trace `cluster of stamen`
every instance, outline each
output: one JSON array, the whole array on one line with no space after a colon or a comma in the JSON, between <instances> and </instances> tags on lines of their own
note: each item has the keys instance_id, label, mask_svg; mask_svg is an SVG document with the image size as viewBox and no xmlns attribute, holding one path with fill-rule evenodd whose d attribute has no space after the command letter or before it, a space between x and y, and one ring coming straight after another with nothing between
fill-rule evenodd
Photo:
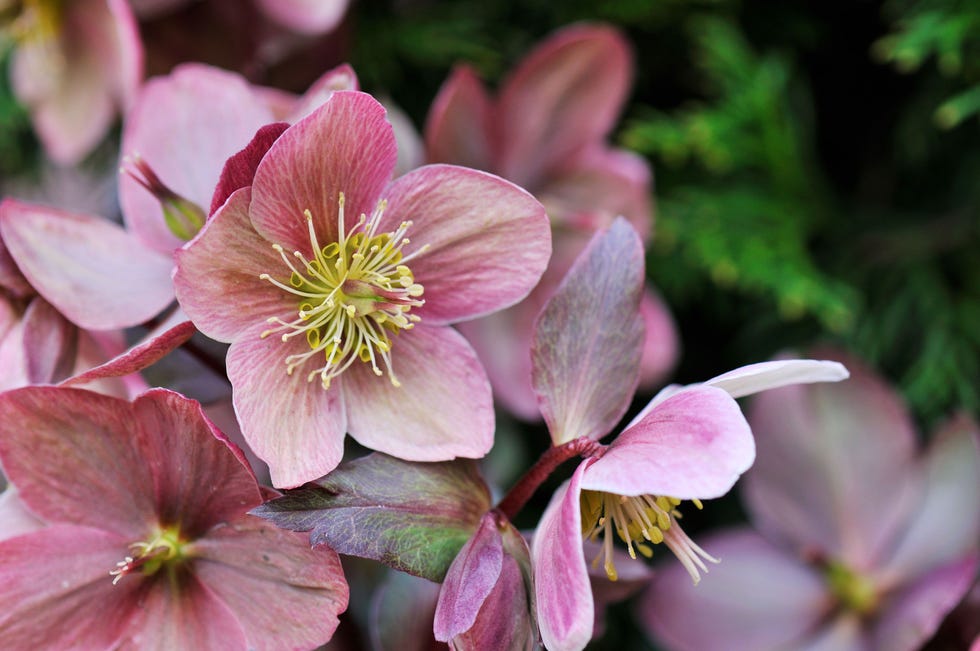
<instances>
[{"instance_id":1,"label":"cluster of stamen","mask_svg":"<svg viewBox=\"0 0 980 651\"><path fill-rule=\"evenodd\" d=\"M602 492L583 490L580 499L583 535L594 542L601 535L603 539L600 552L593 560L593 567L597 567L601 557L607 577L614 582L618 577L614 564L613 541L617 535L626 545L630 557L635 559L637 550L647 559L653 555L652 544L664 544L677 556L696 584L700 579L700 572L708 572L704 561L715 563L719 562L691 540L676 521L682 516L677 508L682 501L673 497L648 495L625 496ZM699 509L703 508L701 502L696 499L691 502Z\"/></svg>"},{"instance_id":2,"label":"cluster of stamen","mask_svg":"<svg viewBox=\"0 0 980 651\"><path fill-rule=\"evenodd\" d=\"M112 584L116 585L123 577L139 570L146 576L154 574L165 565L178 561L183 557L182 547L183 543L176 528L159 529L146 541L134 543L129 547L132 553L116 564L116 568L108 573L113 577Z\"/></svg>"},{"instance_id":3,"label":"cluster of stamen","mask_svg":"<svg viewBox=\"0 0 980 651\"><path fill-rule=\"evenodd\" d=\"M62 9L60 0L14 0L8 3L0 2L0 46L5 36L16 43L22 44L30 42L44 42L53 38L57 32L62 21Z\"/></svg>"},{"instance_id":4,"label":"cluster of stamen","mask_svg":"<svg viewBox=\"0 0 980 651\"><path fill-rule=\"evenodd\" d=\"M385 370L394 386L401 385L393 373L391 359L392 335L411 328L421 319L409 311L424 304L422 285L418 284L406 263L429 247L424 246L405 256L402 248L410 242L405 235L412 222L402 222L394 232L378 234L377 230L387 203L381 200L369 219L364 213L350 229L346 228L344 216L344 196L342 192L338 199L337 241L321 246L317 238L313 216L309 210L305 211L312 257L295 250L289 256L279 244L272 245L291 273L285 283L263 272L259 277L298 298L297 318L289 321L274 316L267 321L275 326L261 333L262 338L278 333L284 343L297 336L304 336L311 350L285 357L286 371L288 375L312 358L323 364L307 372L307 381L319 377L324 388L329 388L331 381L358 360L370 364L375 374L381 377Z\"/></svg>"}]
</instances>

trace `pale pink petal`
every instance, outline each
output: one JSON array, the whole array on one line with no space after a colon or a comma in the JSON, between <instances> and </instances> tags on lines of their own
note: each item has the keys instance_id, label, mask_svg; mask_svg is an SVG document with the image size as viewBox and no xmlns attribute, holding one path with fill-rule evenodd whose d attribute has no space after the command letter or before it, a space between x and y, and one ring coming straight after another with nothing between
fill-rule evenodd
<instances>
[{"instance_id":1,"label":"pale pink petal","mask_svg":"<svg viewBox=\"0 0 980 651\"><path fill-rule=\"evenodd\" d=\"M246 516L213 531L192 545L196 557L194 570L199 580L220 598L236 616L248 639L250 647L270 651L313 648L329 640L338 624L338 615L347 608L348 588L337 554L323 545L310 549L308 536L283 530L256 517Z\"/></svg>"},{"instance_id":2,"label":"pale pink petal","mask_svg":"<svg viewBox=\"0 0 980 651\"><path fill-rule=\"evenodd\" d=\"M23 319L18 307L16 308L0 293L0 391L25 386L30 383L27 370L28 362L24 342L25 331Z\"/></svg>"},{"instance_id":3,"label":"pale pink petal","mask_svg":"<svg viewBox=\"0 0 980 651\"><path fill-rule=\"evenodd\" d=\"M130 403L91 392L75 389L37 386L18 389L0 395L0 457L5 471L30 509L45 521L87 525L124 535L135 541L143 534L148 523L154 519L155 499L151 480L147 478L147 461L133 434L135 416Z\"/></svg>"},{"instance_id":4,"label":"pale pink petal","mask_svg":"<svg viewBox=\"0 0 980 651\"><path fill-rule=\"evenodd\" d=\"M624 219L618 219L607 231L596 234L565 277L561 285L545 306L537 321L531 350L532 364L532 382L554 445L559 445L583 436L598 440L607 434L625 413L637 384L643 327L639 306L644 279L644 261L642 245L635 231Z\"/></svg>"},{"instance_id":5,"label":"pale pink petal","mask_svg":"<svg viewBox=\"0 0 980 651\"><path fill-rule=\"evenodd\" d=\"M75 376L105 363L115 355L121 355L124 351L124 344L121 331L112 331L94 332L83 330L79 331L78 354L73 372ZM89 382L85 388L102 394L125 399L135 396L150 387L137 375L128 375L120 378L116 377L99 378Z\"/></svg>"},{"instance_id":6,"label":"pale pink petal","mask_svg":"<svg viewBox=\"0 0 980 651\"><path fill-rule=\"evenodd\" d=\"M977 504L980 493L980 453L977 448L980 431L976 422L964 415L947 422L934 437L923 461L925 480L921 501L916 504L906 524L900 530L877 573L887 582L903 580L977 552L980 544L980 509Z\"/></svg>"},{"instance_id":7,"label":"pale pink petal","mask_svg":"<svg viewBox=\"0 0 980 651\"><path fill-rule=\"evenodd\" d=\"M545 647L551 651L569 651L583 649L592 636L594 605L583 549L580 507L581 479L589 464L588 460L580 464L570 479L555 492L539 523L532 540L531 555L538 624Z\"/></svg>"},{"instance_id":8,"label":"pale pink petal","mask_svg":"<svg viewBox=\"0 0 980 651\"><path fill-rule=\"evenodd\" d=\"M6 651L33 651L39 648L62 649L115 649L114 642L138 614L138 601L147 586L140 576L113 586L109 571L128 554L128 545L133 541L109 532L80 526L57 525L0 542L0 638Z\"/></svg>"},{"instance_id":9,"label":"pale pink petal","mask_svg":"<svg viewBox=\"0 0 980 651\"><path fill-rule=\"evenodd\" d=\"M147 249L118 225L98 217L66 212L44 206L27 204L9 199L0 204L0 233L21 270L36 290L70 320L81 327L98 330L112 329L139 324L156 315L174 299L170 274L173 264L171 257Z\"/></svg>"},{"instance_id":10,"label":"pale pink petal","mask_svg":"<svg viewBox=\"0 0 980 651\"><path fill-rule=\"evenodd\" d=\"M417 311L424 322L440 324L474 318L511 305L524 298L541 277L551 252L550 229L543 207L527 192L507 181L486 173L447 165L432 165L417 169L399 178L387 191L389 206L379 232L394 231L401 222L412 221L407 235L412 241L403 249L407 254L427 248L407 264L412 269L416 281L425 287L425 306Z\"/></svg>"},{"instance_id":11,"label":"pale pink petal","mask_svg":"<svg viewBox=\"0 0 980 651\"><path fill-rule=\"evenodd\" d=\"M206 210L226 159L246 145L261 126L274 121L271 111L259 100L242 76L201 64L182 64L168 76L153 78L143 86L136 101L125 122L121 149L125 166L126 156L139 155L170 189ZM120 177L119 196L127 227L149 246L163 252L172 251L183 243L166 227L159 201L126 173Z\"/></svg>"},{"instance_id":12,"label":"pale pink petal","mask_svg":"<svg viewBox=\"0 0 980 651\"><path fill-rule=\"evenodd\" d=\"M232 344L227 355L228 376L233 386L233 401L245 439L258 456L268 463L273 484L278 487L290 488L323 476L335 468L342 458L347 419L342 395L341 378L336 378L328 391L323 389L318 377L308 382L307 372L302 366L288 376L284 360L287 355L309 351L306 341L291 340L285 343L274 337L262 338L254 333Z\"/></svg>"},{"instance_id":13,"label":"pale pink petal","mask_svg":"<svg viewBox=\"0 0 980 651\"><path fill-rule=\"evenodd\" d=\"M882 554L905 523L921 492L919 470L915 464L915 434L908 413L897 395L884 382L856 360L847 359L853 377L842 383L793 386L768 391L753 399L749 415L758 446L757 463L744 482L746 504L757 526L773 538L783 538L799 548L815 549L840 560L856 571L866 571L880 564ZM834 354L824 351L823 358Z\"/></svg>"},{"instance_id":14,"label":"pale pink petal","mask_svg":"<svg viewBox=\"0 0 980 651\"><path fill-rule=\"evenodd\" d=\"M312 84L302 96L295 100L284 118L290 123L294 123L307 116L331 97L334 92L345 90L359 90L359 83L355 72L352 67L345 63L328 71Z\"/></svg>"},{"instance_id":15,"label":"pale pink petal","mask_svg":"<svg viewBox=\"0 0 980 651\"><path fill-rule=\"evenodd\" d=\"M681 392L669 398L618 436L603 456L590 466L582 481L582 488L624 495L664 495L684 499L718 497L727 492L742 473L751 466L755 453L752 434L735 401L721 390L710 387L694 387Z\"/></svg>"},{"instance_id":16,"label":"pale pink petal","mask_svg":"<svg viewBox=\"0 0 980 651\"><path fill-rule=\"evenodd\" d=\"M120 109L124 113L130 108L142 83L144 74L144 51L137 20L128 0L107 0L109 7L114 19L115 39L109 38L110 47L97 49L104 65L110 71L110 77Z\"/></svg>"},{"instance_id":17,"label":"pale pink petal","mask_svg":"<svg viewBox=\"0 0 980 651\"><path fill-rule=\"evenodd\" d=\"M259 236L251 226L248 210L250 194L247 187L235 192L213 216L194 240L176 252L176 269L173 281L175 293L182 308L202 333L220 341L231 342L249 333L256 334L270 327L266 320L275 315L293 320L298 309L294 296L258 276L267 273L281 282L289 280L289 269L270 243Z\"/></svg>"},{"instance_id":18,"label":"pale pink petal","mask_svg":"<svg viewBox=\"0 0 980 651\"><path fill-rule=\"evenodd\" d=\"M37 297L28 306L23 315L23 342L26 359L27 379L30 384L50 384L58 382L70 374L75 365L78 352L79 330L46 301Z\"/></svg>"},{"instance_id":19,"label":"pale pink petal","mask_svg":"<svg viewBox=\"0 0 980 651\"><path fill-rule=\"evenodd\" d=\"M640 310L645 326L645 337L641 357L639 386L643 389L650 389L658 385L674 369L680 354L680 343L676 325L668 307L653 287L647 285L641 298Z\"/></svg>"},{"instance_id":20,"label":"pale pink petal","mask_svg":"<svg viewBox=\"0 0 980 651\"><path fill-rule=\"evenodd\" d=\"M449 568L441 588L434 616L434 635L437 640L447 642L471 629L487 598L500 578L504 555L501 535L497 527L496 517L491 511L483 517L472 537L465 543Z\"/></svg>"},{"instance_id":21,"label":"pale pink petal","mask_svg":"<svg viewBox=\"0 0 980 651\"><path fill-rule=\"evenodd\" d=\"M314 35L329 32L337 26L345 14L348 4L348 0L257 0L258 5L267 16L281 25L301 34Z\"/></svg>"},{"instance_id":22,"label":"pale pink petal","mask_svg":"<svg viewBox=\"0 0 980 651\"><path fill-rule=\"evenodd\" d=\"M393 371L402 386L395 387L387 376L378 377L372 372L370 364L358 364L346 371L343 380L351 436L364 446L407 460L420 461L442 461L457 457L480 458L488 452L493 442L494 417L489 383L473 350L461 335L450 327L427 327L424 323L394 338L391 352Z\"/></svg>"},{"instance_id":23,"label":"pale pink petal","mask_svg":"<svg viewBox=\"0 0 980 651\"><path fill-rule=\"evenodd\" d=\"M16 488L9 485L0 495L0 541L44 528L45 524L30 511L19 497ZM0 478L0 483L4 482Z\"/></svg>"},{"instance_id":24,"label":"pale pink petal","mask_svg":"<svg viewBox=\"0 0 980 651\"><path fill-rule=\"evenodd\" d=\"M373 212L385 186L391 177L397 157L395 141L391 125L386 121L384 108L370 95L354 91L340 91L334 93L323 105L285 131L269 150L257 169L252 188L251 216L254 227L263 237L290 250L299 250L309 255L311 248L305 210L312 213L319 242L328 243L337 240L338 200L341 192L345 197L345 221L350 228L362 213L369 215Z\"/></svg>"},{"instance_id":25,"label":"pale pink petal","mask_svg":"<svg viewBox=\"0 0 980 651\"><path fill-rule=\"evenodd\" d=\"M769 390L791 385L842 381L850 377L847 368L839 362L830 360L788 359L753 364L730 371L707 381L704 384L721 388L734 397L738 398Z\"/></svg>"},{"instance_id":26,"label":"pale pink petal","mask_svg":"<svg viewBox=\"0 0 980 651\"><path fill-rule=\"evenodd\" d=\"M398 177L424 164L425 160L424 146L421 136L415 127L410 117L390 98L382 98L381 101L388 113L388 119L391 123L394 131L398 150L398 156L394 176Z\"/></svg>"},{"instance_id":27,"label":"pale pink petal","mask_svg":"<svg viewBox=\"0 0 980 651\"><path fill-rule=\"evenodd\" d=\"M978 564L976 555L970 555L926 573L907 586L903 586L883 607L883 612L876 622L872 633L876 649L892 651L915 651L934 634L945 617L966 594L976 574Z\"/></svg>"},{"instance_id":28,"label":"pale pink petal","mask_svg":"<svg viewBox=\"0 0 980 651\"><path fill-rule=\"evenodd\" d=\"M559 31L536 48L504 83L495 120L500 126L499 138L502 145L497 170L504 176L522 185L534 187L550 172L605 136L611 129L622 107L632 77L632 61L626 40L610 27L577 25Z\"/></svg>"},{"instance_id":29,"label":"pale pink petal","mask_svg":"<svg viewBox=\"0 0 980 651\"><path fill-rule=\"evenodd\" d=\"M426 160L431 163L448 163L489 171L493 170L492 140L493 127L490 99L481 81L472 69L465 65L455 67L440 89L430 108L425 127Z\"/></svg>"},{"instance_id":30,"label":"pale pink petal","mask_svg":"<svg viewBox=\"0 0 980 651\"><path fill-rule=\"evenodd\" d=\"M796 649L829 612L833 601L820 574L749 529L727 531L703 541L703 547L722 560L696 586L687 571L672 559L658 570L638 605L637 621L650 637L671 651L775 651L779 649Z\"/></svg>"}]
</instances>

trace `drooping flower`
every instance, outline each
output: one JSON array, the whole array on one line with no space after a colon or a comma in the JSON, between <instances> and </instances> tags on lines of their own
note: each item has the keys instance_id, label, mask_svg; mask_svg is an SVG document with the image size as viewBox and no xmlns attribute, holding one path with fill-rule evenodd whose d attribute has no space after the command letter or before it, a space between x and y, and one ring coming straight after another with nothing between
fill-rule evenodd
<instances>
[{"instance_id":1,"label":"drooping flower","mask_svg":"<svg viewBox=\"0 0 980 651\"><path fill-rule=\"evenodd\" d=\"M594 603L583 547L583 537L601 543L600 552L592 562L603 566L610 580L617 580L613 545L618 537L632 555L652 556L654 545L663 544L675 554L695 583L715 558L688 537L678 523L681 504L687 500L700 509L700 500L722 496L752 463L755 451L751 432L733 396L783 382L835 381L847 376L840 363L796 360L738 369L704 384L671 389L665 397L657 398L610 445L581 463L570 480L556 491L534 534L531 553L539 628L545 645L551 651L582 649L592 636ZM606 231L597 234L583 252L541 314L535 329L532 378L554 445L561 445L583 437L597 441L606 435L624 414L637 382L638 351L643 339L638 305L643 279L643 254L638 235L620 218ZM607 327L610 319L620 325L614 330Z\"/></svg>"},{"instance_id":2,"label":"drooping flower","mask_svg":"<svg viewBox=\"0 0 980 651\"><path fill-rule=\"evenodd\" d=\"M126 0L21 0L0 8L0 41L6 34L15 44L10 70L12 87L18 100L28 108L34 128L49 157L59 164L75 164L90 152L107 132L116 114L127 107L137 89L142 77L143 52L134 18Z\"/></svg>"},{"instance_id":3,"label":"drooping flower","mask_svg":"<svg viewBox=\"0 0 980 651\"><path fill-rule=\"evenodd\" d=\"M380 104L363 92L341 91L287 130L253 161L240 162L255 173L250 185L234 190L193 242L177 253L176 289L179 302L202 332L231 345L227 360L236 409L248 444L269 463L276 486L295 486L326 474L340 462L345 431L366 446L409 460L430 461L483 456L492 444L493 416L488 381L472 349L448 324L488 313L520 300L538 280L550 253L549 229L543 207L524 190L489 174L445 165L422 167L389 184L396 157L394 137Z\"/></svg>"},{"instance_id":4,"label":"drooping flower","mask_svg":"<svg viewBox=\"0 0 980 651\"><path fill-rule=\"evenodd\" d=\"M705 543L726 559L709 580L694 589L681 573L668 566L657 574L640 606L639 618L650 634L672 651L830 649L845 651L911 651L920 647L969 588L976 571L980 524L980 459L977 424L963 417L951 420L937 432L924 456L917 454L913 423L898 396L860 362L829 350L819 354L845 361L854 375L846 384L786 387L754 398L749 415L759 450L754 468L745 476L744 503L755 525L719 533Z\"/></svg>"},{"instance_id":5,"label":"drooping flower","mask_svg":"<svg viewBox=\"0 0 980 651\"><path fill-rule=\"evenodd\" d=\"M475 347L487 369L497 397L506 408L523 419L539 418L536 398L530 383L529 351L535 319L593 233L608 226L617 215L625 216L644 239L650 234L652 221L650 169L644 160L628 152L608 147L606 141L627 96L633 67L628 45L618 32L606 26L577 25L563 29L548 38L523 60L503 83L498 98L491 98L474 72L464 65L455 69L433 103L424 132L428 161L459 164L496 173L528 189L545 205L552 223L554 254L541 282L524 302L490 317L462 325L461 330ZM642 312L646 327L640 376L646 388L661 380L674 365L679 347L671 315L650 286L643 293Z\"/></svg>"},{"instance_id":6,"label":"drooping flower","mask_svg":"<svg viewBox=\"0 0 980 651\"><path fill-rule=\"evenodd\" d=\"M219 649L308 649L330 638L347 603L348 592L337 555L327 548L311 549L302 537L279 529L246 513L263 501L260 489L240 453L206 420L198 404L162 388L148 391L132 403L82 390L50 387L27 387L0 395L0 459L22 503L45 527L0 541L0 636L6 649L66 648Z\"/></svg>"}]
</instances>

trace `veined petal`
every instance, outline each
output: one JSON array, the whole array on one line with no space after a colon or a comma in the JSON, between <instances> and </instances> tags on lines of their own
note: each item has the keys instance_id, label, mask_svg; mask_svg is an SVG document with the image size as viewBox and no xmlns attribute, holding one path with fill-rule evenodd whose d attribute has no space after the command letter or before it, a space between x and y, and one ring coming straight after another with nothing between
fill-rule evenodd
<instances>
[{"instance_id":1,"label":"veined petal","mask_svg":"<svg viewBox=\"0 0 980 651\"><path fill-rule=\"evenodd\" d=\"M346 225L349 229L363 213L371 216L394 169L397 156L395 140L391 125L386 121L384 108L372 96L355 91L340 91L334 93L324 104L285 131L269 150L257 169L252 188L251 218L254 227L263 237L286 248L310 255L310 240L305 211L311 211L320 242L337 241L337 218L339 194L344 192Z\"/></svg>"},{"instance_id":2,"label":"veined petal","mask_svg":"<svg viewBox=\"0 0 980 651\"><path fill-rule=\"evenodd\" d=\"M755 445L748 425L734 400L720 389L709 387L693 387L680 392L669 398L619 435L604 455L589 467L582 480L582 488L629 496L648 494L672 496L679 499L708 498L721 496L729 490L741 473L750 467L755 456Z\"/></svg>"},{"instance_id":3,"label":"veined petal","mask_svg":"<svg viewBox=\"0 0 980 651\"><path fill-rule=\"evenodd\" d=\"M581 481L590 462L587 460L578 466L571 479L556 491L543 515L532 540L531 557L539 628L545 647L551 651L573 651L585 648L592 635L594 604L583 549L580 503Z\"/></svg>"},{"instance_id":4,"label":"veined petal","mask_svg":"<svg viewBox=\"0 0 980 651\"><path fill-rule=\"evenodd\" d=\"M425 127L426 160L431 163L447 163L489 171L493 170L491 105L489 97L481 81L470 67L462 65L455 67L440 89L430 108Z\"/></svg>"},{"instance_id":5,"label":"veined petal","mask_svg":"<svg viewBox=\"0 0 980 651\"><path fill-rule=\"evenodd\" d=\"M98 217L70 213L44 206L28 204L9 199L0 204L0 234L19 267L34 288L71 321L82 327L97 330L115 329L139 324L156 315L174 299L170 276L173 263L171 258L145 248L118 225Z\"/></svg>"},{"instance_id":6,"label":"veined petal","mask_svg":"<svg viewBox=\"0 0 980 651\"><path fill-rule=\"evenodd\" d=\"M252 334L237 341L229 348L226 360L229 378L233 386L233 400L245 439L256 454L269 464L272 482L277 487L294 487L325 475L338 465L343 455L343 443L347 420L341 385L347 378L337 378L328 390L323 389L318 377L309 382L303 368L287 376L284 359L287 355L310 350L305 340L284 342L274 337L262 339L253 330Z\"/></svg>"},{"instance_id":7,"label":"veined petal","mask_svg":"<svg viewBox=\"0 0 980 651\"><path fill-rule=\"evenodd\" d=\"M442 461L457 457L480 458L488 452L493 442L494 417L489 383L474 352L462 336L450 327L427 327L424 322L394 339L392 347L393 372L402 385L395 387L388 378L375 376L368 364L357 364L346 371L343 377L345 399L348 411L350 435L364 446L407 460L418 461Z\"/></svg>"},{"instance_id":8,"label":"veined petal","mask_svg":"<svg viewBox=\"0 0 980 651\"><path fill-rule=\"evenodd\" d=\"M412 225L408 232L411 241L405 248L406 255L427 246L410 264L416 280L424 287L425 306L417 310L424 323L442 324L474 318L509 306L524 298L541 277L551 252L550 227L542 205L524 190L505 180L483 172L447 165L432 165L420 168L399 178L387 190L389 206L379 227L379 232L392 231L402 222L411 220Z\"/></svg>"}]
</instances>

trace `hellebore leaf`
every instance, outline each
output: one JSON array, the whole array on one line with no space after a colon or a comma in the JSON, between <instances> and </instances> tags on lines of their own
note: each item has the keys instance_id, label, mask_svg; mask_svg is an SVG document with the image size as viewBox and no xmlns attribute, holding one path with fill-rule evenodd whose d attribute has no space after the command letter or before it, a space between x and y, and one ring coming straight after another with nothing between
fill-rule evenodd
<instances>
[{"instance_id":1,"label":"hellebore leaf","mask_svg":"<svg viewBox=\"0 0 980 651\"><path fill-rule=\"evenodd\" d=\"M255 509L251 512L289 530L309 532L312 545L325 544L341 553L376 560L398 570L441 583L453 559L476 530L482 516L490 507L490 494L473 461L467 460L433 463L406 462L380 453L375 453L343 464L327 476L298 489L286 491L283 495Z\"/></svg>"}]
</instances>

